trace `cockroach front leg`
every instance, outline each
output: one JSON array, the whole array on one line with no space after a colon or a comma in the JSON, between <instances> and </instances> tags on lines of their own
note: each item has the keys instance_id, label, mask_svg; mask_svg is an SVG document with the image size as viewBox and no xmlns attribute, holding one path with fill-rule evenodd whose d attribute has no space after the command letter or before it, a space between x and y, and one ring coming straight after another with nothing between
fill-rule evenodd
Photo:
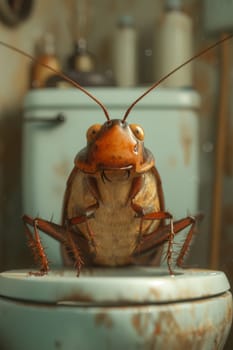
<instances>
[{"instance_id":1,"label":"cockroach front leg","mask_svg":"<svg viewBox=\"0 0 233 350\"><path fill-rule=\"evenodd\" d=\"M40 238L37 225L37 220L34 220L33 225L34 237L30 230L26 222L24 222L25 230L26 235L28 239L28 244L32 251L34 259L36 264L39 264L40 268L40 272L34 273L32 274L39 275L43 276L41 275L47 274L49 270L49 266L48 259L46 255L45 251Z\"/></svg>"},{"instance_id":2,"label":"cockroach front leg","mask_svg":"<svg viewBox=\"0 0 233 350\"><path fill-rule=\"evenodd\" d=\"M40 230L50 236L64 245L67 249L71 251L74 257L77 270L77 274L79 275L83 262L80 251L77 244L77 235L69 229L60 225L44 220L40 218L33 218L24 214L23 219L26 235L29 241L29 247L32 249L35 262L40 264L40 271L37 275L43 275L48 273L49 269L48 260L45 252L41 242L38 230ZM34 233L31 232L28 226L32 226Z\"/></svg>"}]
</instances>

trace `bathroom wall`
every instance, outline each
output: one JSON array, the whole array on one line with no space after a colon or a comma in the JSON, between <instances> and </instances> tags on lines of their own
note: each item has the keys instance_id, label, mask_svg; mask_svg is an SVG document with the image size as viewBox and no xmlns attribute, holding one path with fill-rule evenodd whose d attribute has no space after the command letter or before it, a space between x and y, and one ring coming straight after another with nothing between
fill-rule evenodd
<instances>
[{"instance_id":1,"label":"bathroom wall","mask_svg":"<svg viewBox=\"0 0 233 350\"><path fill-rule=\"evenodd\" d=\"M25 266L32 261L25 243L21 218L22 211L21 192L21 128L23 99L29 85L29 75L31 62L22 56L5 48L0 46L0 194L0 270ZM218 107L219 85L219 48L208 53L195 62L194 69L194 87L200 92L202 100L200 112L200 142L201 170L199 182L200 186L200 208L205 214L205 218L191 250L189 263L198 266L208 266L211 242L211 211L214 175L214 159L216 148L216 125ZM162 10L163 0L100 0L92 2L92 19L88 38L89 48L96 56L99 70L111 70L111 39L118 15L122 13L130 13L134 15L139 34L140 83L147 83L153 81L152 68L157 49L153 49L153 39ZM14 28L8 28L0 22L0 39L33 54L36 40L48 31L54 33L58 56L65 67L66 57L72 52L72 41L75 35L74 0L35 0L31 15L26 21ZM232 157L233 143L233 101L229 105L227 136L224 173L224 195L222 209L222 222L220 256L220 267L226 271L229 277L233 281L233 185L233 161ZM195 51L198 51L217 39L218 35L210 37L203 29L202 16L203 18L202 1L198 0L184 0L185 9L193 19ZM233 67L230 67L230 93L229 102L233 93L232 80ZM232 42L228 42L232 54Z\"/></svg>"},{"instance_id":2,"label":"bathroom wall","mask_svg":"<svg viewBox=\"0 0 233 350\"><path fill-rule=\"evenodd\" d=\"M0 167L0 189L1 193L0 202L0 269L4 269L27 265L31 258L25 243L21 218L22 211L21 194L21 128L23 99L29 87L31 62L26 58L1 46L0 47L0 74L1 78L0 99L0 156L1 160ZM26 21L13 28L9 28L0 22L0 40L7 42L31 54L35 54L35 43L47 32L54 33L57 55L65 68L67 58L72 52L76 26L75 5L75 0L61 0L41 1L35 0L31 15ZM125 12L134 14L139 33L142 51L152 46L152 34L155 29L156 20L161 13L162 1L146 1L147 7L140 1L114 1L102 0L97 2L92 1L93 7L91 13L92 18L88 40L90 51L95 54L99 70L111 70L111 39L118 15ZM145 82L151 79L152 56L147 56L142 53L141 74L140 81Z\"/></svg>"}]
</instances>

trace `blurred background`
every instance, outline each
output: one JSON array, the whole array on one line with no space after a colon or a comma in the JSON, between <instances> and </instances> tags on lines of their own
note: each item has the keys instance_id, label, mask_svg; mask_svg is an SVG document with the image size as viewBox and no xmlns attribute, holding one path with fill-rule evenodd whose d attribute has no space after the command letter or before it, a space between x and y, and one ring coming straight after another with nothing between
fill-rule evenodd
<instances>
[{"instance_id":1,"label":"blurred background","mask_svg":"<svg viewBox=\"0 0 233 350\"><path fill-rule=\"evenodd\" d=\"M219 1L188 0L180 1L147 0L76 0L34 0L18 1L3 0L0 9L0 40L16 47L67 73L71 77L86 86L115 86L116 88L146 86L158 79L178 63L217 41L232 29L233 24L229 15L233 9L233 1L222 1L220 7ZM233 70L232 59L233 38L226 43L207 53L193 62L182 74L164 84L164 89L195 89L200 96L198 148L199 152L199 163L198 192L199 210L205 214L205 218L200 226L188 258L187 265L224 270L233 284L233 93ZM59 76L40 70L27 58L0 45L0 218L0 270L24 267L31 264L31 256L26 245L21 219L23 211L22 198L22 123L24 111L23 106L25 96L30 89L65 88L65 83ZM179 11L178 20L168 19L168 12L174 10ZM180 40L175 44L173 35L177 30L180 34Z\"/></svg>"}]
</instances>

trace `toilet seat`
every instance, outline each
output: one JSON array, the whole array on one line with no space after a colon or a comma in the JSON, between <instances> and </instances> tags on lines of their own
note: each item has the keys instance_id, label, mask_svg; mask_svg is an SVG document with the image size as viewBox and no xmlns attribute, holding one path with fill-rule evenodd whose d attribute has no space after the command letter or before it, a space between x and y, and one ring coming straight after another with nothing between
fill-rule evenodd
<instances>
[{"instance_id":1,"label":"toilet seat","mask_svg":"<svg viewBox=\"0 0 233 350\"><path fill-rule=\"evenodd\" d=\"M130 267L126 268L107 268L83 269L78 279L75 270L51 270L48 275L40 276L29 274L28 270L20 270L4 272L0 274L0 295L19 300L24 300L36 302L59 303L65 302L117 303L164 303L178 301L190 300L214 296L226 292L230 287L229 283L224 273L220 271L213 271L200 269L177 270L175 276L170 276L166 269L145 267Z\"/></svg>"}]
</instances>

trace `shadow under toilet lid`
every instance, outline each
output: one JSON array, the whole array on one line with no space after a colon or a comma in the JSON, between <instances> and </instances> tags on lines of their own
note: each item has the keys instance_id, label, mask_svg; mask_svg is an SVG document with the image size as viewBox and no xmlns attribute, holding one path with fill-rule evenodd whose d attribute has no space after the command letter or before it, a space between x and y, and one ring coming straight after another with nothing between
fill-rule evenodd
<instances>
[{"instance_id":1,"label":"shadow under toilet lid","mask_svg":"<svg viewBox=\"0 0 233 350\"><path fill-rule=\"evenodd\" d=\"M48 303L68 304L72 303L89 304L104 304L149 303L159 303L189 300L214 296L226 292L230 287L229 283L224 273L220 271L216 271L200 269L178 269L173 277L168 274L167 269L150 267L128 267L124 268L101 268L83 269L78 279L74 270L51 270L48 275L38 276L31 275L28 270L21 270L7 271L0 274L0 295L5 297L12 298L19 300Z\"/></svg>"}]
</instances>

